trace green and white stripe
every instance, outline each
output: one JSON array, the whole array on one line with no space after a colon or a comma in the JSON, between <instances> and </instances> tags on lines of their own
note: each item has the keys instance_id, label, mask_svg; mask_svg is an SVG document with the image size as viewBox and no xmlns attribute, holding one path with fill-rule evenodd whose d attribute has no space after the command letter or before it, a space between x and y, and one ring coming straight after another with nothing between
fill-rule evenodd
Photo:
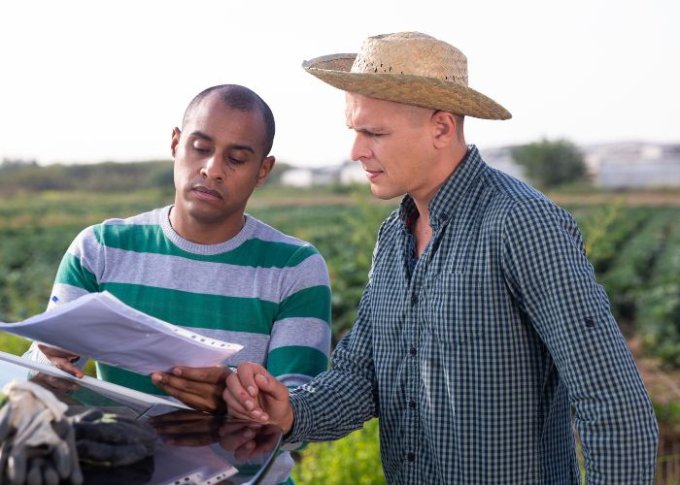
<instances>
[{"instance_id":1,"label":"green and white stripe","mask_svg":"<svg viewBox=\"0 0 680 485\"><path fill-rule=\"evenodd\" d=\"M229 241L212 245L195 244L182 238L169 226L169 206L126 219L112 219L84 229L71 244L59 267L50 304L69 301L88 292L108 291L129 305L158 318L212 337L244 345L244 349L225 364L234 365L246 360L265 364L271 373L290 387L302 384L327 367L330 344L330 284L325 262L316 249L308 243L286 235L249 215L241 232ZM145 377L98 363L100 378L148 392L160 391Z\"/></svg>"}]
</instances>

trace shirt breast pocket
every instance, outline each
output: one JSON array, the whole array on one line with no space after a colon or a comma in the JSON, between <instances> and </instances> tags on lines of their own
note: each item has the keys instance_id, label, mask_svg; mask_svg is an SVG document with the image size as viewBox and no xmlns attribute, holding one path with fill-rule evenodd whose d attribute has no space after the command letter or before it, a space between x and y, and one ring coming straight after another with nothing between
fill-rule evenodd
<instances>
[{"instance_id":1,"label":"shirt breast pocket","mask_svg":"<svg viewBox=\"0 0 680 485\"><path fill-rule=\"evenodd\" d=\"M485 335L484 295L483 284L475 275L464 273L448 273L439 278L432 286L430 292L429 318L434 338L442 345L456 346L473 344L480 341Z\"/></svg>"}]
</instances>

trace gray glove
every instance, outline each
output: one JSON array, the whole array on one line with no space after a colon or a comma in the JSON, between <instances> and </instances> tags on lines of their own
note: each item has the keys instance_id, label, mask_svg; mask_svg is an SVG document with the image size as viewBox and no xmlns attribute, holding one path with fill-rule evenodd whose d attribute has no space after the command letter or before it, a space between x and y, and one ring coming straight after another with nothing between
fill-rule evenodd
<instances>
[{"instance_id":1,"label":"gray glove","mask_svg":"<svg viewBox=\"0 0 680 485\"><path fill-rule=\"evenodd\" d=\"M0 411L0 483L19 484L58 484L64 482L78 485L82 483L83 479L77 456L74 431L64 414L67 409L66 405L60 401L49 391L35 383L12 381L4 387L1 394L4 404Z\"/></svg>"},{"instance_id":2,"label":"gray glove","mask_svg":"<svg viewBox=\"0 0 680 485\"><path fill-rule=\"evenodd\" d=\"M134 464L154 454L157 434L154 428L146 423L116 412L108 412L94 408L68 418L74 428L76 445L79 458L82 462L100 466L113 467Z\"/></svg>"}]
</instances>

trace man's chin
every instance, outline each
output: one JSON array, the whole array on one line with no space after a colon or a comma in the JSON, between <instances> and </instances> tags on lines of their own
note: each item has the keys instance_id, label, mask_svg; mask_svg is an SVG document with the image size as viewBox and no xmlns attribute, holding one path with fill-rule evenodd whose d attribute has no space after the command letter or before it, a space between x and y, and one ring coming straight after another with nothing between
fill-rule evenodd
<instances>
[{"instance_id":1,"label":"man's chin","mask_svg":"<svg viewBox=\"0 0 680 485\"><path fill-rule=\"evenodd\" d=\"M378 186L371 183L370 188L372 195L381 200L390 200L403 195L405 193L401 193L395 190L391 190L387 188Z\"/></svg>"},{"instance_id":2,"label":"man's chin","mask_svg":"<svg viewBox=\"0 0 680 485\"><path fill-rule=\"evenodd\" d=\"M216 224L224 221L226 217L223 212L207 204L191 204L188 208L187 213L190 218L199 223L211 225Z\"/></svg>"}]
</instances>

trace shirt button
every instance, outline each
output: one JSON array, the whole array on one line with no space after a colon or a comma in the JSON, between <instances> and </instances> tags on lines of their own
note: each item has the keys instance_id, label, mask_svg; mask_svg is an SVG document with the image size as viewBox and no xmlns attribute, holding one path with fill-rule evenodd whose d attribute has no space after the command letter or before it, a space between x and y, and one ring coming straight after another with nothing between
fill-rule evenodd
<instances>
[{"instance_id":1,"label":"shirt button","mask_svg":"<svg viewBox=\"0 0 680 485\"><path fill-rule=\"evenodd\" d=\"M413 357L416 356L417 352L415 347L411 347L409 350L409 355Z\"/></svg>"},{"instance_id":2,"label":"shirt button","mask_svg":"<svg viewBox=\"0 0 680 485\"><path fill-rule=\"evenodd\" d=\"M409 452L407 455L407 460L410 462L414 462L415 460L415 454L413 452Z\"/></svg>"},{"instance_id":3,"label":"shirt button","mask_svg":"<svg viewBox=\"0 0 680 485\"><path fill-rule=\"evenodd\" d=\"M415 409L416 407L416 402L414 400L410 400L409 402L409 406L411 409Z\"/></svg>"}]
</instances>

